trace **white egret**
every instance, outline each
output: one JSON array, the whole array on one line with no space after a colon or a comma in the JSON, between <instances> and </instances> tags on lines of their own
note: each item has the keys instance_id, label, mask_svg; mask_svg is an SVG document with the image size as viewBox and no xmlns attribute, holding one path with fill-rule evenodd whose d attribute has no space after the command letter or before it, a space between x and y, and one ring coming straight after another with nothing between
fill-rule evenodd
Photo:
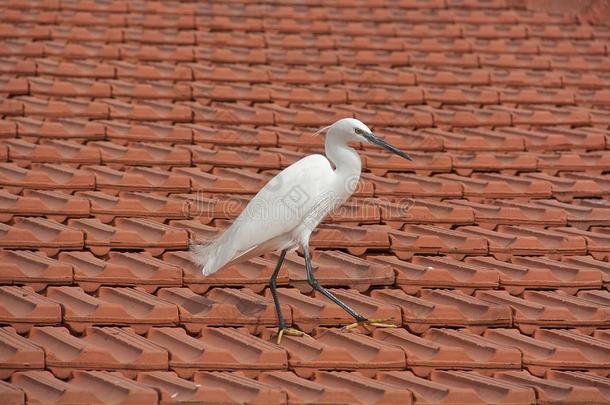
<instances>
[{"instance_id":1,"label":"white egret","mask_svg":"<svg viewBox=\"0 0 610 405\"><path fill-rule=\"evenodd\" d=\"M284 334L296 336L305 335L300 331L287 327L280 308L280 304L276 289L276 280L287 251L300 248L304 255L308 282L313 288L338 305L355 318L356 322L346 328L352 328L358 325L369 326L394 327L380 320L374 321L368 319L341 301L318 283L313 273L309 248L310 235L317 225L334 209L346 201L355 191L361 172L361 161L357 151L347 144L352 141L370 142L411 161L408 155L374 135L366 125L357 119L345 118L317 132L326 131L325 146L325 156L318 154L309 155L286 168L269 181L252 199L240 215L224 233L208 244L192 244L191 249L195 262L200 265L204 276L210 275L226 266L274 251L281 251L280 256L270 281L270 287L278 320L278 344Z\"/></svg>"}]
</instances>

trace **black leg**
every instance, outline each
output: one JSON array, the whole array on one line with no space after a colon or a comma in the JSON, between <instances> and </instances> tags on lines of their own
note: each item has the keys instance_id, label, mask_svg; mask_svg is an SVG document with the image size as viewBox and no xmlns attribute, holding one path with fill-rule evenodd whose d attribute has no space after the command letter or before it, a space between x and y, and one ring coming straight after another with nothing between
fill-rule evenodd
<instances>
[{"instance_id":1,"label":"black leg","mask_svg":"<svg viewBox=\"0 0 610 405\"><path fill-rule=\"evenodd\" d=\"M282 264L285 258L286 250L280 252L280 256L273 273L271 277L270 287L272 296L274 301L275 309L279 325L279 330L286 329L285 321L283 315L281 311L279 298L277 294L277 277Z\"/></svg>"},{"instance_id":2,"label":"black leg","mask_svg":"<svg viewBox=\"0 0 610 405\"><path fill-rule=\"evenodd\" d=\"M360 314L356 311L340 300L329 291L320 285L314 276L309 253L307 246L302 250L304 250L304 257L305 259L308 282L312 287L315 290L321 293L342 308L359 322L367 321L367 318Z\"/></svg>"}]
</instances>

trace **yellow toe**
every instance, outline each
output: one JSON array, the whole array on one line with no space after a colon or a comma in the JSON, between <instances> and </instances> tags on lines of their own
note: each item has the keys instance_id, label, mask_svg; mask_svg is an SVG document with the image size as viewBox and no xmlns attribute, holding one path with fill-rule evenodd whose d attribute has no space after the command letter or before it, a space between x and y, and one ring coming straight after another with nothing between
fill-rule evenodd
<instances>
[{"instance_id":1,"label":"yellow toe","mask_svg":"<svg viewBox=\"0 0 610 405\"><path fill-rule=\"evenodd\" d=\"M343 326L341 330L348 331L352 329L356 328L361 325L357 322L351 324Z\"/></svg>"},{"instance_id":2,"label":"yellow toe","mask_svg":"<svg viewBox=\"0 0 610 405\"><path fill-rule=\"evenodd\" d=\"M305 333L297 329L291 328L285 328L280 330L279 329L277 336L277 344L279 345L281 342L283 335L298 337L306 336L313 339L312 337Z\"/></svg>"},{"instance_id":3,"label":"yellow toe","mask_svg":"<svg viewBox=\"0 0 610 405\"><path fill-rule=\"evenodd\" d=\"M277 335L277 344L280 345L284 332L284 329L283 329L279 330L279 331Z\"/></svg>"},{"instance_id":4,"label":"yellow toe","mask_svg":"<svg viewBox=\"0 0 610 405\"><path fill-rule=\"evenodd\" d=\"M369 324L372 326L384 328L396 328L397 326L398 325L384 323L372 322Z\"/></svg>"},{"instance_id":5,"label":"yellow toe","mask_svg":"<svg viewBox=\"0 0 610 405\"><path fill-rule=\"evenodd\" d=\"M347 325L342 328L343 331L349 331L358 327L361 326L367 330L368 332L372 332L372 327L389 328L395 328L398 326L393 324L387 323L391 319L379 319L377 320L369 320L357 322Z\"/></svg>"}]
</instances>

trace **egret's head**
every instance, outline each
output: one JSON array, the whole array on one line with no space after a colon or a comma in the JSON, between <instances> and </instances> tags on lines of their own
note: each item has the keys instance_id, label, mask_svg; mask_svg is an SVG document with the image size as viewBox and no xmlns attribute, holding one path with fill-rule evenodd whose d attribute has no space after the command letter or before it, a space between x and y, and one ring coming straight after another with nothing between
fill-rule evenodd
<instances>
[{"instance_id":1,"label":"egret's head","mask_svg":"<svg viewBox=\"0 0 610 405\"><path fill-rule=\"evenodd\" d=\"M399 149L389 144L382 139L378 137L363 123L357 119L351 118L345 118L337 121L329 127L324 128L318 132L328 129L328 136L341 137L347 142L351 141L366 142L379 146L408 160L412 160L411 157Z\"/></svg>"}]
</instances>

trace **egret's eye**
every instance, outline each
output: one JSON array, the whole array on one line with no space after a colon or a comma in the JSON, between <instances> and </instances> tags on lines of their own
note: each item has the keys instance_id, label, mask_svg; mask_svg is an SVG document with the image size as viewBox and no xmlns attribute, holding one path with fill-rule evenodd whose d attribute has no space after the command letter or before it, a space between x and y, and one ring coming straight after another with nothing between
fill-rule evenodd
<instances>
[{"instance_id":1,"label":"egret's eye","mask_svg":"<svg viewBox=\"0 0 610 405\"><path fill-rule=\"evenodd\" d=\"M356 127L355 132L357 135L361 135L365 133L364 132L362 129L358 128L357 129Z\"/></svg>"}]
</instances>

